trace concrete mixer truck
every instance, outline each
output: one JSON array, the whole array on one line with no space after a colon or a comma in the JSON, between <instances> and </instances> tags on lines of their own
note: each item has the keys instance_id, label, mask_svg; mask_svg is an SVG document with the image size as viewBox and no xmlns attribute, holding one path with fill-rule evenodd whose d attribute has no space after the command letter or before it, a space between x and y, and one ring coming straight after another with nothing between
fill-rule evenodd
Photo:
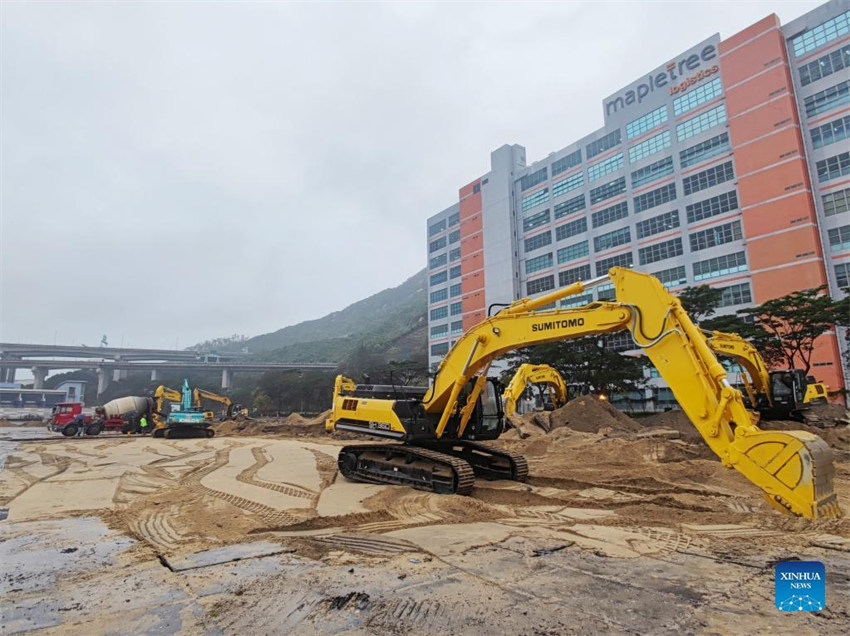
<instances>
[{"instance_id":1,"label":"concrete mixer truck","mask_svg":"<svg viewBox=\"0 0 850 636\"><path fill-rule=\"evenodd\" d=\"M68 437L73 437L81 434L90 435L99 435L102 431L121 432L135 432L139 418L144 414L150 423L154 402L152 398L133 396L129 396L112 400L101 406L95 408L93 413L85 413L82 404L78 402L67 402L56 405L48 423L48 429L55 432L59 432ZM148 430L152 430L152 423Z\"/></svg>"}]
</instances>

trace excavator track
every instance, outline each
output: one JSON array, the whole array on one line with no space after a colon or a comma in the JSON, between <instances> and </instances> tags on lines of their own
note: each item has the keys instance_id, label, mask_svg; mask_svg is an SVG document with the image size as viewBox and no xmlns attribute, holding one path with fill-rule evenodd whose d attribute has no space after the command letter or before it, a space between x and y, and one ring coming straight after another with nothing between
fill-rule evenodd
<instances>
[{"instance_id":1,"label":"excavator track","mask_svg":"<svg viewBox=\"0 0 850 636\"><path fill-rule=\"evenodd\" d=\"M398 485L406 485L421 490L442 494L469 495L474 487L475 474L469 463L460 458L428 448L416 447L404 444L392 444L388 445L358 445L342 447L338 457L338 464L341 474L348 479L368 483Z\"/></svg>"},{"instance_id":2,"label":"excavator track","mask_svg":"<svg viewBox=\"0 0 850 636\"><path fill-rule=\"evenodd\" d=\"M440 452L465 460L472 468L476 476L489 480L501 480L526 481L528 473L528 466L527 461L522 455L508 450L498 449L484 443L461 440L448 443L430 446Z\"/></svg>"}]
</instances>

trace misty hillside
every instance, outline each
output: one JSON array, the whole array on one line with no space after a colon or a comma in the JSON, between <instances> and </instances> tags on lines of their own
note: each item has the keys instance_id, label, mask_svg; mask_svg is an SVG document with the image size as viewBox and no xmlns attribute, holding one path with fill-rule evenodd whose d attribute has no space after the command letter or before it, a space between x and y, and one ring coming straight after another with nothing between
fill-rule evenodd
<instances>
[{"instance_id":1,"label":"misty hillside","mask_svg":"<svg viewBox=\"0 0 850 636\"><path fill-rule=\"evenodd\" d=\"M247 348L252 358L265 361L296 362L340 362L357 347L364 346L381 350L388 360L425 359L427 343L427 284L426 271L423 269L400 285L380 292L321 318L286 327L274 332L254 337L239 343L234 348Z\"/></svg>"}]
</instances>

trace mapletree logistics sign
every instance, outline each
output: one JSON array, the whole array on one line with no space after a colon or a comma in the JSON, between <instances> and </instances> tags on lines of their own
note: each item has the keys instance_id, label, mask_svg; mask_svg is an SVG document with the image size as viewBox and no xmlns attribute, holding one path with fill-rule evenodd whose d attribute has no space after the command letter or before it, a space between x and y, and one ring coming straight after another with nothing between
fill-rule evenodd
<instances>
[{"instance_id":1,"label":"mapletree logistics sign","mask_svg":"<svg viewBox=\"0 0 850 636\"><path fill-rule=\"evenodd\" d=\"M660 98L666 100L670 96L685 93L690 87L719 72L717 43L720 39L715 36L714 41L702 43L687 53L652 72L626 89L605 100L605 112L606 118L631 108L635 104L639 105L646 101L658 102Z\"/></svg>"}]
</instances>

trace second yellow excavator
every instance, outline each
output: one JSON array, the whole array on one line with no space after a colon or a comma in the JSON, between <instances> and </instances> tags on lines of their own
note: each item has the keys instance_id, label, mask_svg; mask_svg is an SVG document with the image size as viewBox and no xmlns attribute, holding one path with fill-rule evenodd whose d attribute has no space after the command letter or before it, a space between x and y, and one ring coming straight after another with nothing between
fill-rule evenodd
<instances>
[{"instance_id":1,"label":"second yellow excavator","mask_svg":"<svg viewBox=\"0 0 850 636\"><path fill-rule=\"evenodd\" d=\"M510 350L549 342L628 329L636 346L642 349L667 382L680 406L723 465L734 469L764 491L768 501L782 512L809 518L835 518L841 515L833 485L832 451L819 436L801 431L764 431L759 428L710 347L705 336L690 319L677 298L673 297L655 277L628 269L612 268L608 275L586 282L578 282L535 299L522 298L466 331L441 361L431 387L400 387L384 385L359 385L340 375L335 384L332 410L326 428L382 437L391 443L343 446L337 460L342 476L361 482L406 485L439 493L470 494L476 477L525 480L528 465L522 456L480 442L498 438L504 429L504 416L498 382L486 376L492 362ZM598 302L575 308L540 309L609 281L614 284L616 301Z\"/></svg>"},{"instance_id":2,"label":"second yellow excavator","mask_svg":"<svg viewBox=\"0 0 850 636\"><path fill-rule=\"evenodd\" d=\"M813 400L827 400L826 385L806 376L805 372L799 369L783 370L769 370L766 363L756 348L738 334L715 331L705 333L709 345L718 355L731 357L747 371L741 375L750 405L766 419L792 419L804 422L803 412Z\"/></svg>"},{"instance_id":3,"label":"second yellow excavator","mask_svg":"<svg viewBox=\"0 0 850 636\"><path fill-rule=\"evenodd\" d=\"M567 403L567 386L561 374L551 366L543 364L537 365L525 363L519 367L504 391L503 396L504 412L507 417L516 413L519 400L525 391L528 385L547 385L552 406L557 408ZM544 398L544 409L546 403Z\"/></svg>"}]
</instances>

